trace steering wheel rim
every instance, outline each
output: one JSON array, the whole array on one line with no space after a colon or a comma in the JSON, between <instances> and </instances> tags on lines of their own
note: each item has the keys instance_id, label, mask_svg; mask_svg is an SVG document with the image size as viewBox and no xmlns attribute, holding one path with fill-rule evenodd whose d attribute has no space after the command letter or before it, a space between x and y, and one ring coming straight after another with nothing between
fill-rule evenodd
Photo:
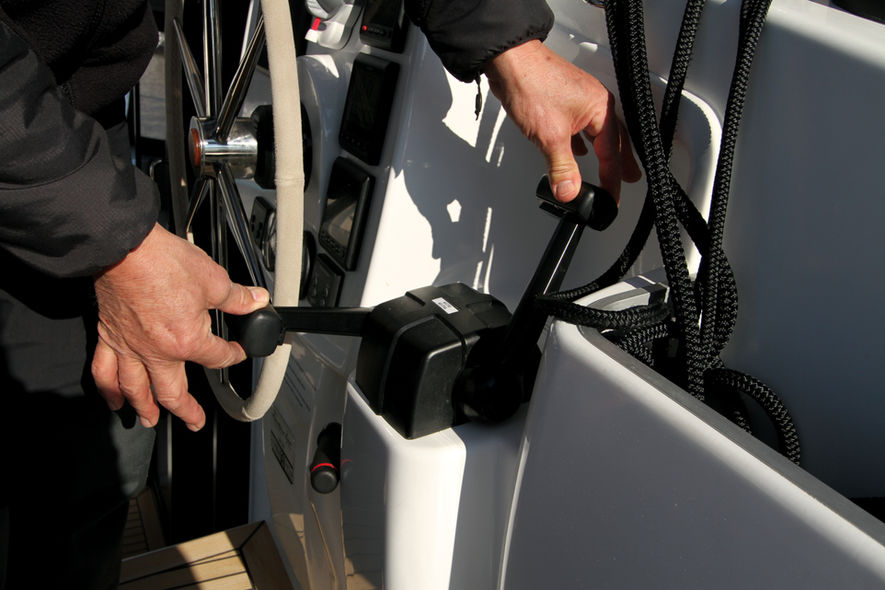
<instances>
[{"instance_id":1,"label":"steering wheel rim","mask_svg":"<svg viewBox=\"0 0 885 590\"><path fill-rule=\"evenodd\" d=\"M284 0L267 0L250 2L248 40L230 86L222 97L220 58L222 51L219 0L205 0L203 14L203 71L202 75L182 31L184 0L166 0L166 80L167 132L173 217L179 236L192 239L191 224L204 201L208 201L210 210L211 256L221 265L229 268L226 240L229 227L254 284L267 286L235 180L235 164L224 156L215 158L207 165L202 161L192 182L188 181L188 160L195 165L193 153L189 158L185 147L193 132L184 132L182 72L201 132L208 137L205 141L223 148L228 145L266 37L273 106L276 162L276 252L286 252L287 264L277 264L273 280L273 300L276 305L297 306L300 294L304 170L302 164L300 101L285 100L299 95L294 38L288 2ZM226 369L205 369L214 395L225 412L235 419L248 422L261 418L272 405L282 385L290 355L291 345L288 340L263 361L254 391L246 399L239 395L230 380ZM216 311L213 318L213 331L226 338L226 328L220 313Z\"/></svg>"}]
</instances>

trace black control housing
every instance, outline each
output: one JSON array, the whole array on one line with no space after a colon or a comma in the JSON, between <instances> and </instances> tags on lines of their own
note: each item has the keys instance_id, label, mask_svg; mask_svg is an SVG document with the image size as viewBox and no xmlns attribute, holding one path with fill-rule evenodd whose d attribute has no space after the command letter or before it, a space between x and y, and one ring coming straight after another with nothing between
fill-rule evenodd
<instances>
[{"instance_id":1,"label":"black control housing","mask_svg":"<svg viewBox=\"0 0 885 590\"><path fill-rule=\"evenodd\" d=\"M457 414L453 400L453 391L459 375L468 363L481 363L481 350L493 350L491 345L474 350L481 338L484 343L493 341L508 326L510 314L505 305L490 295L480 293L461 283L437 287L427 287L408 292L405 296L378 305L367 318L363 329L356 370L356 381L371 407L406 438L415 438L447 428L466 419Z\"/></svg>"}]
</instances>

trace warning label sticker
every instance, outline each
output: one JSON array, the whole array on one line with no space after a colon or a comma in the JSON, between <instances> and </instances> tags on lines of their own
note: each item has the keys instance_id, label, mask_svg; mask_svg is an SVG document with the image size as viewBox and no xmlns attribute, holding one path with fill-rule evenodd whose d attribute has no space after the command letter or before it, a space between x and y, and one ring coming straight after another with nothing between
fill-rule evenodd
<instances>
[{"instance_id":1,"label":"warning label sticker","mask_svg":"<svg viewBox=\"0 0 885 590\"><path fill-rule=\"evenodd\" d=\"M451 314L458 312L457 308L442 297L439 297L432 300L433 304L434 303L446 313Z\"/></svg>"}]
</instances>

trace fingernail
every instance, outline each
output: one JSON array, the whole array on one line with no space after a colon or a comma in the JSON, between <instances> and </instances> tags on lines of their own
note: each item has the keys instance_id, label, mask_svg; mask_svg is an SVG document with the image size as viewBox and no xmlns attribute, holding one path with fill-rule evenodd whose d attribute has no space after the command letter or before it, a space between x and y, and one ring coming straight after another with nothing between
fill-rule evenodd
<instances>
[{"instance_id":1,"label":"fingernail","mask_svg":"<svg viewBox=\"0 0 885 590\"><path fill-rule=\"evenodd\" d=\"M140 417L140 421L143 427L147 428L151 428L154 426L153 425L150 420L145 417Z\"/></svg>"},{"instance_id":2,"label":"fingernail","mask_svg":"<svg viewBox=\"0 0 885 590\"><path fill-rule=\"evenodd\" d=\"M554 195L557 200L562 200L565 198L571 197L574 190L574 183L570 180L564 180L555 185L553 189Z\"/></svg>"},{"instance_id":3,"label":"fingernail","mask_svg":"<svg viewBox=\"0 0 885 590\"><path fill-rule=\"evenodd\" d=\"M259 287L247 287L248 291L249 290L254 301L258 302L262 302L268 300L269 298L268 292L264 289Z\"/></svg>"}]
</instances>

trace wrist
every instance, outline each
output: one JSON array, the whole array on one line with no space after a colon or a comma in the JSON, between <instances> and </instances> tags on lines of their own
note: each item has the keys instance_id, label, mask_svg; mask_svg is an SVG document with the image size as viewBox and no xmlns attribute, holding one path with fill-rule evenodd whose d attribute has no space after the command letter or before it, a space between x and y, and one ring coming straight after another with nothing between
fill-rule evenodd
<instances>
[{"instance_id":1,"label":"wrist","mask_svg":"<svg viewBox=\"0 0 885 590\"><path fill-rule=\"evenodd\" d=\"M165 231L159 224L155 224L141 242L131 250L120 260L99 270L92 278L97 288L109 280L138 280L143 279L144 269L141 265L142 259L149 257L149 251L155 248Z\"/></svg>"},{"instance_id":2,"label":"wrist","mask_svg":"<svg viewBox=\"0 0 885 590\"><path fill-rule=\"evenodd\" d=\"M544 53L546 48L540 40L533 39L504 51L493 58L485 65L483 72L491 81L500 82L524 70L527 60L535 60Z\"/></svg>"}]
</instances>

